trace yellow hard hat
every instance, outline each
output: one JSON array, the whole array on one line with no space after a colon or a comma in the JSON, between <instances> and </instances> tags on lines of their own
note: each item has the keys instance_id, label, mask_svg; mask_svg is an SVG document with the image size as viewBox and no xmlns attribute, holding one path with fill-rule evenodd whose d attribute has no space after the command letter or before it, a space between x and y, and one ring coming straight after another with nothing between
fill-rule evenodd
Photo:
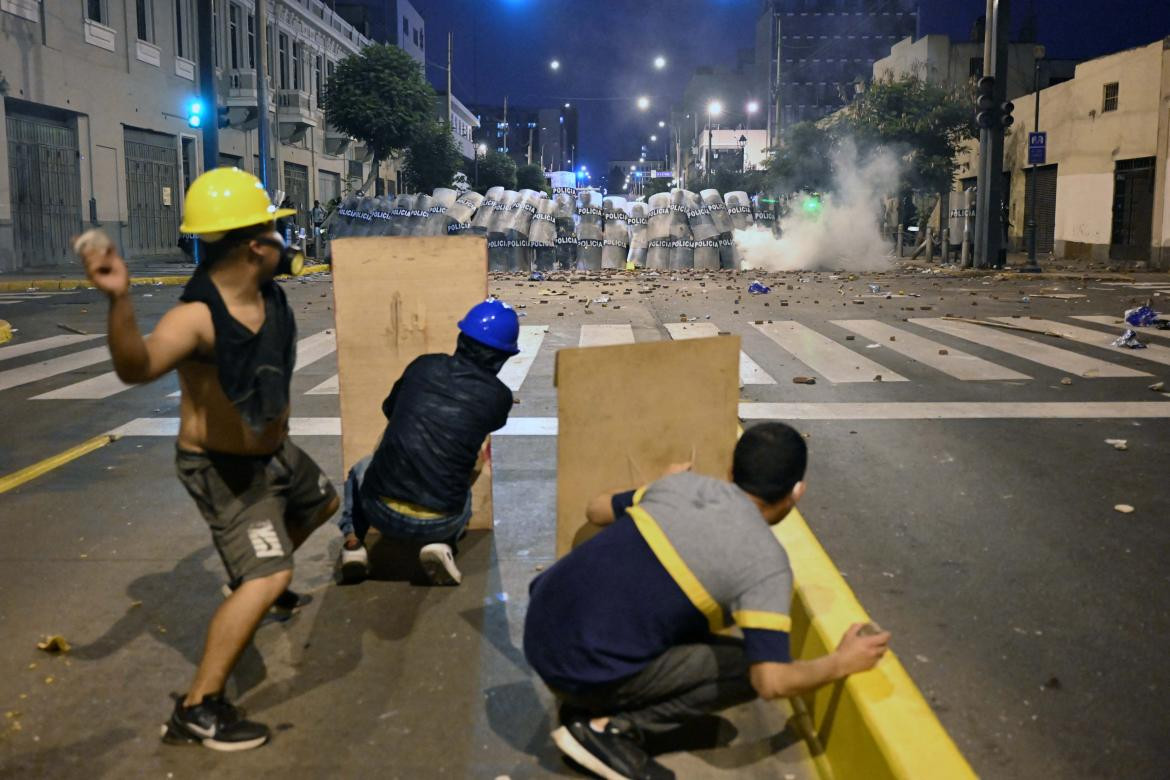
<instances>
[{"instance_id":1,"label":"yellow hard hat","mask_svg":"<svg viewBox=\"0 0 1170 780\"><path fill-rule=\"evenodd\" d=\"M296 214L296 209L278 209L272 203L261 181L256 177L237 168L223 167L204 172L192 183L186 195L183 220L179 228L181 232L196 235L217 234L240 228L261 224Z\"/></svg>"}]
</instances>

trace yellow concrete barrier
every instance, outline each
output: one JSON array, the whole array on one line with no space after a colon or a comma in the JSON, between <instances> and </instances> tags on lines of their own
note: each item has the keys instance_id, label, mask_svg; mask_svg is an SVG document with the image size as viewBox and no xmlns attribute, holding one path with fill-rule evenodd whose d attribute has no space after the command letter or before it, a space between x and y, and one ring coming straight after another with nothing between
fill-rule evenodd
<instances>
[{"instance_id":1,"label":"yellow concrete barrier","mask_svg":"<svg viewBox=\"0 0 1170 780\"><path fill-rule=\"evenodd\" d=\"M882 780L889 777L904 780L950 780L976 777L892 650L875 668L791 701L797 714L793 723L805 737L822 780ZM813 658L832 651L850 624L869 621L867 614L797 510L774 529L790 558L795 578L791 637L793 658Z\"/></svg>"}]
</instances>

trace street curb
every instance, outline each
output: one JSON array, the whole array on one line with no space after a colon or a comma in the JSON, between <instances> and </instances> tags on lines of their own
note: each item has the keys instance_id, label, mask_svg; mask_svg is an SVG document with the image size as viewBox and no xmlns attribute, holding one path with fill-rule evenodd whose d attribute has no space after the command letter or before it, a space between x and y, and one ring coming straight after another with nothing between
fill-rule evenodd
<instances>
[{"instance_id":1,"label":"street curb","mask_svg":"<svg viewBox=\"0 0 1170 780\"><path fill-rule=\"evenodd\" d=\"M10 323L5 320L0 320L0 345L12 339L13 332Z\"/></svg>"},{"instance_id":2,"label":"street curb","mask_svg":"<svg viewBox=\"0 0 1170 780\"><path fill-rule=\"evenodd\" d=\"M790 699L795 715L790 723L808 744L816 771L822 780L857 777L908 780L930 777L958 780L977 777L893 651L889 651L874 669ZM791 657L808 660L832 653L850 625L871 620L797 508L772 530L786 551L792 567L794 583L791 616Z\"/></svg>"},{"instance_id":3,"label":"street curb","mask_svg":"<svg viewBox=\"0 0 1170 780\"><path fill-rule=\"evenodd\" d=\"M87 279L82 278L66 279L2 280L0 280L0 292L53 291L68 291L80 289L94 289ZM176 286L183 285L192 278L190 274L142 277L131 278L131 286ZM301 275L327 272L331 267L327 264L319 264L305 267ZM294 277L282 276L281 279Z\"/></svg>"}]
</instances>

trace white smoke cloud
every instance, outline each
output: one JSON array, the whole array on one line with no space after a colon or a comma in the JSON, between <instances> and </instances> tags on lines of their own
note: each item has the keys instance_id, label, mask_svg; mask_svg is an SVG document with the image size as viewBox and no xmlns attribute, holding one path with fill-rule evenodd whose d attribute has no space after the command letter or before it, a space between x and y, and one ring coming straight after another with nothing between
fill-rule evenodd
<instances>
[{"instance_id":1,"label":"white smoke cloud","mask_svg":"<svg viewBox=\"0 0 1170 780\"><path fill-rule=\"evenodd\" d=\"M834 192L822 196L822 208L819 214L811 217L798 206L780 220L781 237L775 237L770 230L757 227L735 231L734 238L744 270L787 271L814 270L873 271L889 269L892 265L892 247L882 236L880 222L883 198L896 190L900 163L891 153L881 152L861 160L853 143L846 140L834 154L833 165L836 178Z\"/></svg>"}]
</instances>

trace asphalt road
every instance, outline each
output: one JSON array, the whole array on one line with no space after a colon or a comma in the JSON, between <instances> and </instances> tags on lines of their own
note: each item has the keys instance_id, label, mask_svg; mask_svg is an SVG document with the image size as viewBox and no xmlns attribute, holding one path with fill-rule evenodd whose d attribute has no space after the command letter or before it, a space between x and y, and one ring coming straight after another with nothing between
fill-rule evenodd
<instances>
[{"instance_id":1,"label":"asphalt road","mask_svg":"<svg viewBox=\"0 0 1170 780\"><path fill-rule=\"evenodd\" d=\"M969 761L983 777L1163 777L1170 754L1166 671L1159 639L1170 631L1166 517L1170 516L1170 399L1148 387L1170 374L1170 362L1160 350L1120 351L1106 346L1117 328L1075 317L1113 316L1139 301L1170 297L1170 280L1150 275L1137 284L907 274L851 278L809 273L773 277L770 295L747 296L747 277L666 274L571 284L496 277L492 289L521 308L534 358L512 374L518 398L512 429L494 440L496 531L473 538L464 553L465 584L457 590L425 589L398 550L377 548L378 579L345 589L331 583L338 538L326 528L298 554L297 584L316 600L288 624L265 624L242 661L231 690L251 712L278 729L273 746L239 757L159 745L156 728L191 672L223 575L202 521L174 477L168 420L176 416L175 379L125 391L107 382L108 360L70 357L104 345L103 339L45 342L41 339L104 333L104 302L93 292L1 297L0 315L19 329L14 341L0 347L0 476L132 422L131 434L0 497L0 774L19 776L312 776L377 772L399 777L535 777L567 773L547 739L551 715L548 697L518 651L528 580L554 556L555 436L531 434L557 412L551 372L556 349L599 341L680 338L711 327L743 337L746 413L787 418L808 435L812 458L803 513L872 616L894 632L894 647ZM803 774L800 748L775 740L784 716L759 704L709 724L706 749L665 759L688 778ZM327 387L336 370L328 279L288 283L307 351L293 383L295 418L336 418L337 398ZM1094 343L974 326L964 338L936 329L947 313L966 318L1023 317L1014 324L1048 330L1031 317L1101 333ZM296 439L340 483L340 439L324 426ZM144 330L177 298L178 288L138 288L134 298ZM75 647L67 656L49 656L34 647L47 634L63 634ZM1170 337L1148 336L1150 344L1170 348ZM1120 451L1104 440L1126 439Z\"/></svg>"}]
</instances>

